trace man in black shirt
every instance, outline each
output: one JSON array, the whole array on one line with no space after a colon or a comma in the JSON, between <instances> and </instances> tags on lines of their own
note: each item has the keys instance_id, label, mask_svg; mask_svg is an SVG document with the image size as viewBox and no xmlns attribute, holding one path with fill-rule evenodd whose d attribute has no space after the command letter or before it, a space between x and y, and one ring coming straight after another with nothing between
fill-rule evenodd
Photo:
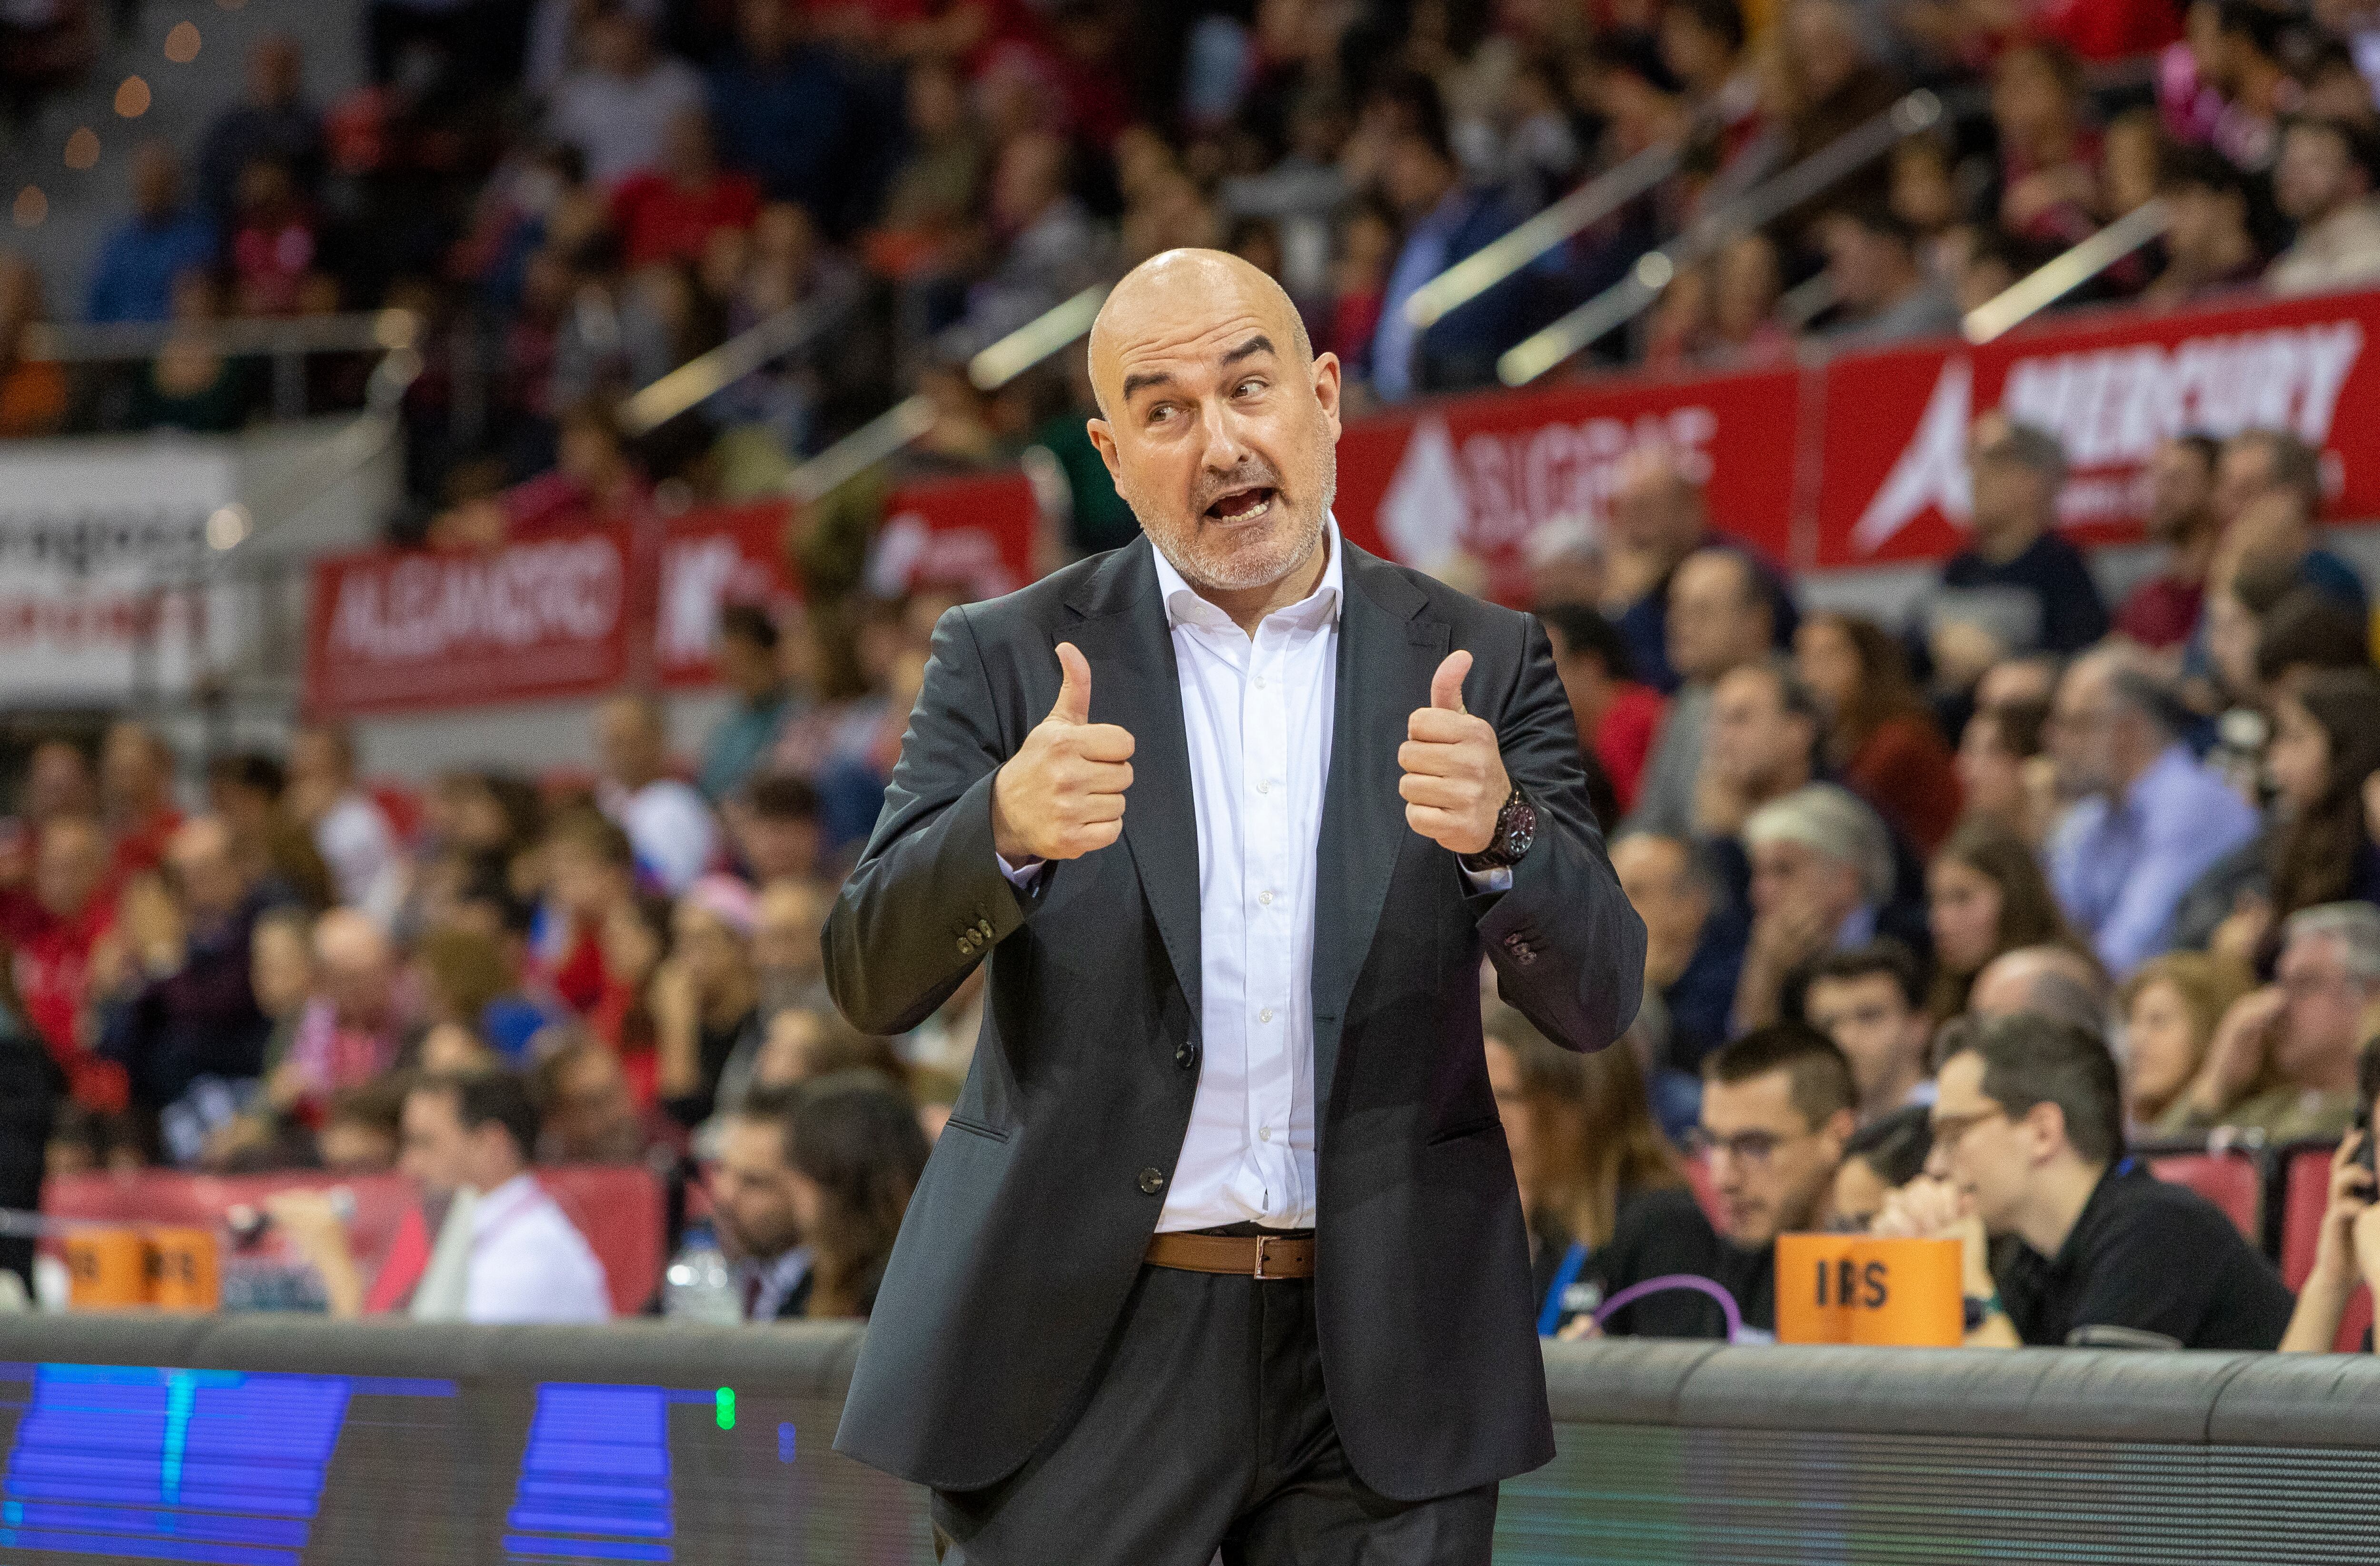
<instances>
[{"instance_id":1,"label":"man in black shirt","mask_svg":"<svg viewBox=\"0 0 2380 1566\"><path fill-rule=\"evenodd\" d=\"M1855 1092L1846 1058L1829 1039L1802 1025L1787 1023L1754 1030L1706 1056L1697 1149L1706 1159L1722 1221L1716 1230L1688 1191L1649 1192L1623 1205L1611 1241L1586 1259L1578 1305L1587 1310L1637 1283L1677 1274L1706 1280L1732 1296L1744 1327L1767 1337L1775 1329L1775 1240L1779 1233L1821 1228L1844 1144L1855 1129ZM1613 1312L1601 1329L1613 1335L1699 1338L1725 1337L1725 1313L1713 1296L1689 1287L1655 1292Z\"/></svg>"},{"instance_id":2,"label":"man in black shirt","mask_svg":"<svg viewBox=\"0 0 2380 1566\"><path fill-rule=\"evenodd\" d=\"M1993 409L1975 419L1968 449L1973 497L1971 545L1945 564L1939 587L1926 606L1924 630L1937 673L1944 685L1964 690L1998 658L2034 651L2071 654L2100 640L2110 627L2103 599L2080 551L2058 532L2057 499L2065 480L2065 456L2055 436Z\"/></svg>"},{"instance_id":3,"label":"man in black shirt","mask_svg":"<svg viewBox=\"0 0 2380 1566\"><path fill-rule=\"evenodd\" d=\"M2271 1267L2216 1208L2187 1188L2160 1182L2124 1151L2118 1070L2105 1044L2087 1033L2041 1016L2021 1014L1989 1021L1965 1034L1939 1068L1929 1176L1895 1194L1875 1225L1875 1232L1930 1234L1963 1240L1971 1346L2079 1345L2269 1350L2277 1346L2291 1313L2292 1299ZM1988 1265L1988 1236L2015 1239L1996 1277Z\"/></svg>"}]
</instances>

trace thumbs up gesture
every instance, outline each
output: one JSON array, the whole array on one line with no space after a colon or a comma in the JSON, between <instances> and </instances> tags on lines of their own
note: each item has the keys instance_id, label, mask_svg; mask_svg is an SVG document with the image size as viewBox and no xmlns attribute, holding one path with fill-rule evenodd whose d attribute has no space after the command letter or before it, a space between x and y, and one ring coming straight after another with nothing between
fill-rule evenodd
<instances>
[{"instance_id":1,"label":"thumbs up gesture","mask_svg":"<svg viewBox=\"0 0 2380 1566\"><path fill-rule=\"evenodd\" d=\"M1398 750L1402 775L1399 786L1411 829L1459 855L1486 851L1493 838L1497 819L1512 789L1494 729L1484 720L1467 713L1462 700L1462 684L1472 664L1471 653L1457 649L1443 661L1432 677L1430 704L1410 714L1407 739Z\"/></svg>"},{"instance_id":2,"label":"thumbs up gesture","mask_svg":"<svg viewBox=\"0 0 2380 1566\"><path fill-rule=\"evenodd\" d=\"M1072 643L1060 643L1056 649L1063 677L1059 696L1049 715L1029 733L1022 747L1001 767L994 782L992 809L996 851L1014 867L1043 859L1072 859L1113 844L1120 836L1135 746L1133 735L1123 727L1088 721L1092 674L1087 661Z\"/></svg>"}]
</instances>

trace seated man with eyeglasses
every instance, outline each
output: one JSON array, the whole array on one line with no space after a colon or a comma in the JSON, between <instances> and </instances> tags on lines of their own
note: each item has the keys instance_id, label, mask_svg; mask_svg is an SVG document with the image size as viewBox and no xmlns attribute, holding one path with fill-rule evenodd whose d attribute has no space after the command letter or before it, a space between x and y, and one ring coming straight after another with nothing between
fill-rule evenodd
<instances>
[{"instance_id":1,"label":"seated man with eyeglasses","mask_svg":"<svg viewBox=\"0 0 2380 1566\"><path fill-rule=\"evenodd\" d=\"M1689 1191L1646 1191L1625 1210L1609 1243L1590 1256L1581 1275L1585 1297L1606 1302L1638 1283L1680 1275L1708 1281L1731 1295L1748 1335L1772 1336L1775 1317L1774 1242L1779 1233L1822 1228L1845 1144L1854 1132L1856 1095L1851 1068L1840 1049L1825 1036L1799 1024L1784 1023L1753 1030L1705 1058L1700 1124L1689 1138L1690 1150L1706 1165L1720 1220L1715 1228ZM1714 1297L1689 1288L1667 1288L1621 1306L1600 1325L1607 1334L1681 1338L1726 1337L1725 1313ZM1561 1336L1590 1336L1584 1316Z\"/></svg>"},{"instance_id":2,"label":"seated man with eyeglasses","mask_svg":"<svg viewBox=\"0 0 2380 1566\"><path fill-rule=\"evenodd\" d=\"M1961 1239L1971 1347L2072 1346L2263 1350L2277 1347L2290 1317L2293 1301L2272 1267L2216 1207L2186 1187L2159 1181L2143 1163L2126 1156L2118 1068L2106 1045L2094 1035L2030 1013L1953 1026L1939 1070L1927 1175L1889 1196L1871 1232ZM1990 1263L1991 1240L2010 1239L1996 1274Z\"/></svg>"}]
</instances>

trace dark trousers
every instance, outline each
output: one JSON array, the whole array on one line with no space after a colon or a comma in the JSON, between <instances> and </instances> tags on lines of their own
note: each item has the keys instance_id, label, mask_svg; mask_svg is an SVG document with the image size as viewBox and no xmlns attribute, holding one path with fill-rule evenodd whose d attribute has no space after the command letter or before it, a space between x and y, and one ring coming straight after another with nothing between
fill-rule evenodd
<instances>
[{"instance_id":1,"label":"dark trousers","mask_svg":"<svg viewBox=\"0 0 2380 1566\"><path fill-rule=\"evenodd\" d=\"M982 1490L933 1493L932 1511L945 1566L1209 1566L1219 1549L1224 1566L1488 1566L1498 1487L1494 1484L1419 1503L1392 1500L1370 1490L1350 1468L1330 1418L1316 1334L1313 1282L1200 1273L1144 1265L1080 1403L1014 1475Z\"/></svg>"}]
</instances>

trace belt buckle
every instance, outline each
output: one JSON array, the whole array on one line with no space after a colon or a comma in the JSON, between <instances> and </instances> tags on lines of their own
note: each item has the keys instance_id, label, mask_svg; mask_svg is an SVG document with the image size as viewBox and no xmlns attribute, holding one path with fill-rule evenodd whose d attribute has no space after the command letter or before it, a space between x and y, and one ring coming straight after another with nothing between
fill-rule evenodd
<instances>
[{"instance_id":1,"label":"belt buckle","mask_svg":"<svg viewBox=\"0 0 2380 1566\"><path fill-rule=\"evenodd\" d=\"M1260 1281L1266 1280L1269 1277L1277 1278L1281 1275L1269 1275L1265 1269L1267 1248L1270 1243L1271 1236L1261 1235L1257 1237L1257 1263L1253 1275L1254 1279Z\"/></svg>"}]
</instances>

